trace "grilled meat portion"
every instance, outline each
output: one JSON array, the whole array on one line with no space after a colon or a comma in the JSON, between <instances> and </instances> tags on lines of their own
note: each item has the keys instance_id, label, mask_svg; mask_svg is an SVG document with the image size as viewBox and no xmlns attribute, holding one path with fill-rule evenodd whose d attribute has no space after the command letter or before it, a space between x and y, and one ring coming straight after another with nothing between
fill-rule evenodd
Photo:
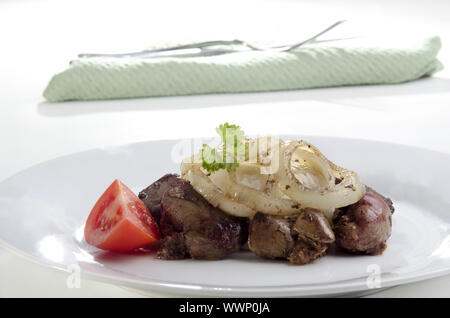
<instances>
[{"instance_id":1,"label":"grilled meat portion","mask_svg":"<svg viewBox=\"0 0 450 318\"><path fill-rule=\"evenodd\" d=\"M334 234L329 223L324 214L319 211L308 209L297 216L292 216L288 217L268 215L260 213L255 214L250 223L249 229L248 244L250 250L257 255L261 257L275 259L275 258L288 259L291 263L298 264L307 264L326 254L329 244L333 243L335 239Z\"/></svg>"},{"instance_id":2,"label":"grilled meat portion","mask_svg":"<svg viewBox=\"0 0 450 318\"><path fill-rule=\"evenodd\" d=\"M367 186L366 187L366 192L369 193L370 193L383 199L388 206L391 213L392 215L395 211L395 207L394 209L393 203L391 199L384 196L379 193L372 188Z\"/></svg>"},{"instance_id":3,"label":"grilled meat portion","mask_svg":"<svg viewBox=\"0 0 450 318\"><path fill-rule=\"evenodd\" d=\"M166 190L161 200L162 212L160 222L160 227L162 238L162 243L157 256L163 259L178 259L189 257L196 259L220 259L231 253L238 251L247 239L248 220L245 218L240 218L229 215L214 207L209 203L198 193L194 189L189 182L180 179Z\"/></svg>"},{"instance_id":4,"label":"grilled meat portion","mask_svg":"<svg viewBox=\"0 0 450 318\"><path fill-rule=\"evenodd\" d=\"M331 227L327 219L323 213L319 211L312 209L305 209L296 219L294 224L292 228L293 233L303 240L307 240L329 244L335 242L335 237Z\"/></svg>"},{"instance_id":5,"label":"grilled meat portion","mask_svg":"<svg viewBox=\"0 0 450 318\"><path fill-rule=\"evenodd\" d=\"M167 189L175 185L180 179L178 175L174 174L167 174L162 177L143 190L139 192L139 197L143 202L149 210L156 221L159 224L161 216L161 201L163 196Z\"/></svg>"},{"instance_id":6,"label":"grilled meat portion","mask_svg":"<svg viewBox=\"0 0 450 318\"><path fill-rule=\"evenodd\" d=\"M363 253L373 255L382 254L386 247L386 240L391 236L392 220L392 215L394 208L391 200L382 196L372 189L367 186L367 191L364 197L356 203L347 207L337 209L333 217L333 227L336 237L336 244L347 251L354 253Z\"/></svg>"},{"instance_id":7,"label":"grilled meat portion","mask_svg":"<svg viewBox=\"0 0 450 318\"><path fill-rule=\"evenodd\" d=\"M183 259L188 257L185 242L184 236L182 232L174 232L170 234L172 235L167 235L162 239L160 247L158 250L158 257L162 259L171 260Z\"/></svg>"},{"instance_id":8,"label":"grilled meat portion","mask_svg":"<svg viewBox=\"0 0 450 318\"><path fill-rule=\"evenodd\" d=\"M393 205L392 201L368 187L366 194L358 203L336 210L333 217L333 230L324 215L320 211L308 209L296 216L276 216L257 213L250 222L247 218L240 218L229 215L208 203L189 183L175 174L167 174L139 193L139 197L146 205L160 226L162 238L158 256L163 259L181 259L189 257L199 259L219 259L242 248L248 237L248 248L258 256L273 259L286 259L295 264L307 264L326 254L329 245L335 241L338 246L350 252L375 255L383 252L386 247L386 241L391 236Z\"/></svg>"},{"instance_id":9,"label":"grilled meat portion","mask_svg":"<svg viewBox=\"0 0 450 318\"><path fill-rule=\"evenodd\" d=\"M278 258L287 258L294 247L294 239L291 233L291 228L295 221L295 217L272 216L261 213L256 213L250 223L249 228L248 246L251 251L260 257L273 259Z\"/></svg>"}]
</instances>

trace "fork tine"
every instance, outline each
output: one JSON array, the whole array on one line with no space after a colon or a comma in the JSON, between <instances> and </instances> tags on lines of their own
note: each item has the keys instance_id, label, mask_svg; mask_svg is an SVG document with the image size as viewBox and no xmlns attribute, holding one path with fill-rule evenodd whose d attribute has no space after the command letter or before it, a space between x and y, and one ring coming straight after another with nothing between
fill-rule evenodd
<instances>
[{"instance_id":1,"label":"fork tine","mask_svg":"<svg viewBox=\"0 0 450 318\"><path fill-rule=\"evenodd\" d=\"M341 24L347 21L345 20L341 20L336 22L335 23L324 30L315 35L310 38L299 43L295 44L291 46L287 49L284 51L290 51L299 47L303 45L316 39L325 33L336 27Z\"/></svg>"}]
</instances>

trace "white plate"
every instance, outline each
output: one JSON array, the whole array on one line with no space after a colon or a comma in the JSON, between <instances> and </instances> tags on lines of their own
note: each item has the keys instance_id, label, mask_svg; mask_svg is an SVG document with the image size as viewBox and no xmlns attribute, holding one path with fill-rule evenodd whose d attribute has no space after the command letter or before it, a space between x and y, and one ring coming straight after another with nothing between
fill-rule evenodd
<instances>
[{"instance_id":1,"label":"white plate","mask_svg":"<svg viewBox=\"0 0 450 318\"><path fill-rule=\"evenodd\" d=\"M286 262L259 259L249 252L241 252L219 261L201 261L195 260L167 261L157 260L153 254L122 255L103 252L85 244L82 234L83 225L91 208L99 196L114 179L118 178L137 192L164 174L178 171L178 164L171 160L171 154L176 141L157 141L126 145L122 147L92 150L56 159L37 165L10 178L0 184L0 238L4 243L28 256L60 269L72 268L73 264L78 264L83 275L109 282L143 290L152 290L179 294L211 296L294 296L333 295L354 292L366 292L377 286L382 288L420 280L450 273L450 155L404 146L368 141L322 137L306 137L309 141L318 146L326 156L336 163L358 172L365 183L393 199L396 211L393 217L393 232L386 251L380 256L353 256L334 252L310 265L296 266Z\"/></svg>"}]
</instances>

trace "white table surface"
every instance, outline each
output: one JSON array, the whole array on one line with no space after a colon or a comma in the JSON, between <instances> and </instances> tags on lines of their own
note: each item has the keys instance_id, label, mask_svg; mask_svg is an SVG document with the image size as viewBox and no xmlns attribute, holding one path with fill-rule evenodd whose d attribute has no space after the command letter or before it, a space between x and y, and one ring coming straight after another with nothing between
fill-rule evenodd
<instances>
[{"instance_id":1,"label":"white table surface","mask_svg":"<svg viewBox=\"0 0 450 318\"><path fill-rule=\"evenodd\" d=\"M142 49L154 41L172 39L274 39L286 42L301 39L331 22L342 19L350 20L339 29L341 35L377 36L394 38L417 37L436 34L441 36L443 44L439 57L445 65L450 65L450 1L320 1L239 1L161 1L157 3L148 1L4 1L0 3L0 180L37 163L59 156L88 149L138 141L206 135L219 123L226 121L241 124L249 134L268 133L272 134L327 135L385 141L417 146L450 153L450 72L445 70L430 78L400 85L336 88L274 93L159 98L124 101L46 104L40 95L52 75L67 66L68 61L81 52L116 52ZM139 297L139 293L116 286L83 279L79 289L69 289L66 284L67 274L42 266L0 247L0 297L18 296L63 297ZM450 276L384 290L370 297L450 297Z\"/></svg>"}]
</instances>

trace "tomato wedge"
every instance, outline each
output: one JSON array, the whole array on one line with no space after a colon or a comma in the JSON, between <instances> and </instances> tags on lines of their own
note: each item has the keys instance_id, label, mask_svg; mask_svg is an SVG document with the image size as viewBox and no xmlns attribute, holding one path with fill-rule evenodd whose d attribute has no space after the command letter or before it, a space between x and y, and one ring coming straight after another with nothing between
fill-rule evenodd
<instances>
[{"instance_id":1,"label":"tomato wedge","mask_svg":"<svg viewBox=\"0 0 450 318\"><path fill-rule=\"evenodd\" d=\"M119 180L115 180L108 188L98 200L90 213L85 225L84 233L86 242L101 249L117 252L125 252L146 246L154 242L159 240L160 237L158 225L145 205L128 187Z\"/></svg>"}]
</instances>

